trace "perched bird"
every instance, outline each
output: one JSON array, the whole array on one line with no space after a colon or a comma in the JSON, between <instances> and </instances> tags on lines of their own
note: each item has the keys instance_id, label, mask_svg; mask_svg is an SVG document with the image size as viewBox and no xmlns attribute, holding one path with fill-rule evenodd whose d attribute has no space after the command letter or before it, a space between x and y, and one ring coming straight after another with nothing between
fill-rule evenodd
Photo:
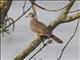
<instances>
[{"instance_id":1,"label":"perched bird","mask_svg":"<svg viewBox=\"0 0 80 60\"><path fill-rule=\"evenodd\" d=\"M33 13L32 12L28 14L27 17L29 17L31 30L36 33L40 35L41 36L45 36L49 37L53 39L58 43L63 43L63 41L54 35L49 32L46 25L39 21L35 19L35 17Z\"/></svg>"}]
</instances>

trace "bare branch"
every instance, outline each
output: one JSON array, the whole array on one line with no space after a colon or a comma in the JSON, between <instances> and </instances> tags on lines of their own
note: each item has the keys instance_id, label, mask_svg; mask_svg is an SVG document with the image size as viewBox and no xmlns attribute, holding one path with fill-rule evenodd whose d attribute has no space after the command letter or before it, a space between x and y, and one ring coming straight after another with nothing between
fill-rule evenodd
<instances>
[{"instance_id":1,"label":"bare branch","mask_svg":"<svg viewBox=\"0 0 80 60\"><path fill-rule=\"evenodd\" d=\"M76 12L80 11L80 10L77 10L73 11L68 12L70 13Z\"/></svg>"},{"instance_id":2,"label":"bare branch","mask_svg":"<svg viewBox=\"0 0 80 60\"><path fill-rule=\"evenodd\" d=\"M45 47L49 44L52 43L52 40L50 40L46 42L43 46L43 47L38 50L35 54L31 56L28 60L30 60L37 54Z\"/></svg>"},{"instance_id":3,"label":"bare branch","mask_svg":"<svg viewBox=\"0 0 80 60\"><path fill-rule=\"evenodd\" d=\"M26 4L26 0L24 2L23 8L23 12L24 14Z\"/></svg>"},{"instance_id":4,"label":"bare branch","mask_svg":"<svg viewBox=\"0 0 80 60\"><path fill-rule=\"evenodd\" d=\"M54 29L65 20L66 17L69 12L70 8L71 8L75 1L76 0L71 0L73 1L69 1L69 3L67 7L63 9L60 15L57 19L54 20L56 21L52 20L48 27L48 29L51 33L53 30Z\"/></svg>"},{"instance_id":5,"label":"bare branch","mask_svg":"<svg viewBox=\"0 0 80 60\"><path fill-rule=\"evenodd\" d=\"M22 60L32 52L42 41L38 38L36 39L32 42L31 42L29 46L22 51L18 56L16 56L15 60Z\"/></svg>"},{"instance_id":6,"label":"bare branch","mask_svg":"<svg viewBox=\"0 0 80 60\"><path fill-rule=\"evenodd\" d=\"M37 39L36 39L32 42L31 42L29 46L25 49L17 56L16 56L15 60L22 60L27 56L34 50L38 47L40 43L48 38L49 37L41 37ZM48 27L49 31L52 32L57 26L63 22L63 19L64 21L66 17L69 12L70 8L71 8L75 1L76 0L73 0L69 1L69 2L68 6L64 8L59 17L54 21L52 21Z\"/></svg>"},{"instance_id":7,"label":"bare branch","mask_svg":"<svg viewBox=\"0 0 80 60\"><path fill-rule=\"evenodd\" d=\"M31 8L31 5L23 14L18 17L15 21L11 23L7 26L6 25L5 29L9 27L14 23L16 22L28 12Z\"/></svg>"},{"instance_id":8,"label":"bare branch","mask_svg":"<svg viewBox=\"0 0 80 60\"><path fill-rule=\"evenodd\" d=\"M69 2L69 3L67 7L65 8L64 9L62 15L64 14L66 17L67 15L69 12L69 11L73 5L75 1L76 0L72 0L70 1Z\"/></svg>"},{"instance_id":9,"label":"bare branch","mask_svg":"<svg viewBox=\"0 0 80 60\"><path fill-rule=\"evenodd\" d=\"M75 15L69 16L66 17L65 20L62 21L62 23L65 23L73 21L80 18L80 12L77 12Z\"/></svg>"},{"instance_id":10,"label":"bare branch","mask_svg":"<svg viewBox=\"0 0 80 60\"><path fill-rule=\"evenodd\" d=\"M38 50L35 54L31 56L28 60L30 60L37 54L45 47L46 47L49 42L51 41L52 43L52 40L50 40L46 42L43 46L43 47Z\"/></svg>"},{"instance_id":11,"label":"bare branch","mask_svg":"<svg viewBox=\"0 0 80 60\"><path fill-rule=\"evenodd\" d=\"M33 2L33 4L40 8L40 9L51 12L57 12L63 9L68 6L68 4L65 6L57 10L51 10L43 7Z\"/></svg>"},{"instance_id":12,"label":"bare branch","mask_svg":"<svg viewBox=\"0 0 80 60\"><path fill-rule=\"evenodd\" d=\"M78 19L77 25L73 34L70 38L69 40L63 48L59 57L57 60L60 60L62 56L64 51L68 45L71 41L72 39L75 35L79 25L79 21Z\"/></svg>"},{"instance_id":13,"label":"bare branch","mask_svg":"<svg viewBox=\"0 0 80 60\"><path fill-rule=\"evenodd\" d=\"M32 7L32 9L34 13L36 20L38 20L37 17L35 5L34 6L35 0L33 1L34 0L30 0Z\"/></svg>"}]
</instances>

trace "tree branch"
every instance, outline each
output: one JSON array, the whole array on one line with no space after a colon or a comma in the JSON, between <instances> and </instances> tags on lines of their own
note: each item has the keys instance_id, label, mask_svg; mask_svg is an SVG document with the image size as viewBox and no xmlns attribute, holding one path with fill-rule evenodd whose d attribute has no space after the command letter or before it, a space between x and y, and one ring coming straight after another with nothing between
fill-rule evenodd
<instances>
[{"instance_id":1,"label":"tree branch","mask_svg":"<svg viewBox=\"0 0 80 60\"><path fill-rule=\"evenodd\" d=\"M3 6L0 6L0 24L4 24L5 16L6 18L7 14L12 2L12 0L8 1L10 0L2 0L2 2L5 2L1 5Z\"/></svg>"},{"instance_id":2,"label":"tree branch","mask_svg":"<svg viewBox=\"0 0 80 60\"><path fill-rule=\"evenodd\" d=\"M69 40L63 48L59 57L57 60L60 60L64 51L68 45L71 41L72 39L75 35L79 25L79 19L77 25L73 34L70 38Z\"/></svg>"},{"instance_id":3,"label":"tree branch","mask_svg":"<svg viewBox=\"0 0 80 60\"><path fill-rule=\"evenodd\" d=\"M26 4L26 0L24 2L23 8L23 12L24 14Z\"/></svg>"},{"instance_id":4,"label":"tree branch","mask_svg":"<svg viewBox=\"0 0 80 60\"><path fill-rule=\"evenodd\" d=\"M32 42L30 43L28 47L23 50L18 56L16 56L15 60L22 60L27 56L38 46L40 46L38 45L42 42L41 39L38 38L36 39Z\"/></svg>"},{"instance_id":5,"label":"tree branch","mask_svg":"<svg viewBox=\"0 0 80 60\"><path fill-rule=\"evenodd\" d=\"M34 4L36 1L37 0L29 0L31 3L33 12L36 19L37 21L38 19L37 20L36 8Z\"/></svg>"},{"instance_id":6,"label":"tree branch","mask_svg":"<svg viewBox=\"0 0 80 60\"><path fill-rule=\"evenodd\" d=\"M43 47L40 48L35 54L31 56L28 60L30 60L37 54L45 47L49 44L52 43L52 40L50 40L46 42L43 46Z\"/></svg>"},{"instance_id":7,"label":"tree branch","mask_svg":"<svg viewBox=\"0 0 80 60\"><path fill-rule=\"evenodd\" d=\"M64 21L66 17L69 12L70 9L73 5L75 1L76 0L71 0L73 1L69 1L69 3L67 7L63 9L60 15L57 19L54 20L56 21L52 20L48 27L48 29L51 33L53 30L54 29L60 24L64 22L62 21Z\"/></svg>"},{"instance_id":8,"label":"tree branch","mask_svg":"<svg viewBox=\"0 0 80 60\"><path fill-rule=\"evenodd\" d=\"M34 2L33 3L34 5L43 10L51 12L57 12L63 9L69 5L64 6L64 7L57 10L51 10L43 7L39 5Z\"/></svg>"},{"instance_id":9,"label":"tree branch","mask_svg":"<svg viewBox=\"0 0 80 60\"><path fill-rule=\"evenodd\" d=\"M31 5L25 12L18 17L15 21L11 23L7 26L6 25L5 29L9 27L14 23L16 22L28 12L31 8Z\"/></svg>"},{"instance_id":10,"label":"tree branch","mask_svg":"<svg viewBox=\"0 0 80 60\"><path fill-rule=\"evenodd\" d=\"M38 47L40 43L48 38L49 37L40 37L42 38L38 38L34 40L33 39L33 43L32 41L27 48L23 50L20 54L16 56L15 60L22 60L27 56L34 50ZM67 7L63 9L59 17L54 21L52 21L48 27L49 31L51 32L60 24L64 22L62 21L64 21L66 17L69 12L70 9L73 5L75 1L76 0L71 0L73 1L69 1L69 3Z\"/></svg>"},{"instance_id":11,"label":"tree branch","mask_svg":"<svg viewBox=\"0 0 80 60\"><path fill-rule=\"evenodd\" d=\"M80 11L80 9L78 10L71 11L68 13L71 13Z\"/></svg>"},{"instance_id":12,"label":"tree branch","mask_svg":"<svg viewBox=\"0 0 80 60\"><path fill-rule=\"evenodd\" d=\"M65 20L62 21L62 23L65 23L73 21L80 18L80 12L77 12L75 15L69 16L66 17Z\"/></svg>"}]
</instances>

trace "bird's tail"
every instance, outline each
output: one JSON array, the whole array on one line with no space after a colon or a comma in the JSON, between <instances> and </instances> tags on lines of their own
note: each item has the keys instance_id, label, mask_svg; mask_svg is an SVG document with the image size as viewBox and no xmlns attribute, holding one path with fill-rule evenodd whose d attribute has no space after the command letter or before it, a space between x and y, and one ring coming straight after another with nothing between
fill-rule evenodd
<instances>
[{"instance_id":1,"label":"bird's tail","mask_svg":"<svg viewBox=\"0 0 80 60\"><path fill-rule=\"evenodd\" d=\"M54 39L57 43L63 43L63 41L54 35L53 34L49 34L50 38Z\"/></svg>"}]
</instances>

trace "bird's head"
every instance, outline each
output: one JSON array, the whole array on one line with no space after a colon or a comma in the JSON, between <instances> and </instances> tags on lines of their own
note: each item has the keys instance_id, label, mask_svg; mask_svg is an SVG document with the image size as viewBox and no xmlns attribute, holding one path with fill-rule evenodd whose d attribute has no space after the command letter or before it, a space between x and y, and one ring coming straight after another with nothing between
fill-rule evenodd
<instances>
[{"instance_id":1,"label":"bird's head","mask_svg":"<svg viewBox=\"0 0 80 60\"><path fill-rule=\"evenodd\" d=\"M34 17L34 14L31 12L29 13L28 14L26 17Z\"/></svg>"}]
</instances>

